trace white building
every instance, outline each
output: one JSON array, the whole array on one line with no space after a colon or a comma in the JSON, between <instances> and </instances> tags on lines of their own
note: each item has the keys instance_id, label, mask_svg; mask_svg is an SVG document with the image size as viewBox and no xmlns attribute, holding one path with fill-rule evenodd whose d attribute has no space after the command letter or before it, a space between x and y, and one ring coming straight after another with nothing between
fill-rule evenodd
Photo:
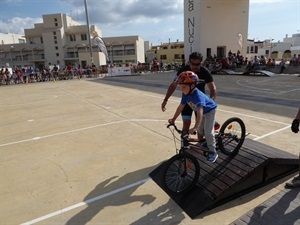
<instances>
[{"instance_id":1,"label":"white building","mask_svg":"<svg viewBox=\"0 0 300 225\"><path fill-rule=\"evenodd\" d=\"M98 46L92 43L92 47L90 52L89 38L86 25L82 25L75 21L70 17L64 14L52 14L48 15L43 15L43 23L34 24L34 28L24 30L24 38L27 42L19 43L13 35L10 39L10 43L5 39L4 43L0 45L0 67L21 67L25 66L40 67L50 67L54 65L58 65L62 68L67 65L71 64L76 66L80 64L83 67L93 64L97 66L116 63L120 64L124 64L128 62L136 63L138 61L145 62L144 41L141 37L137 36L103 38L107 46L108 53L110 57L110 61L106 62L106 59L103 53L99 51ZM102 37L102 31L92 24L89 31L95 30Z\"/></svg>"},{"instance_id":2,"label":"white building","mask_svg":"<svg viewBox=\"0 0 300 225\"><path fill-rule=\"evenodd\" d=\"M253 59L255 55L260 56L264 55L267 59L268 58L274 59L278 61L282 59L289 60L290 60L293 55L296 54L296 55L300 54L300 33L296 34L293 34L291 38L286 35L285 39L284 37L282 42L278 41L279 42L273 42L273 39L267 39L263 41L260 41L248 40L247 47L247 52L246 57L250 58L248 59Z\"/></svg>"},{"instance_id":3,"label":"white building","mask_svg":"<svg viewBox=\"0 0 300 225\"><path fill-rule=\"evenodd\" d=\"M246 54L246 48L248 32L249 2L249 0L224 0L220 1L212 0L185 0L184 3L184 49L186 60L191 52L198 51L204 56L204 58L215 55L220 58L227 55L230 50L235 53L239 50L243 56Z\"/></svg>"},{"instance_id":4,"label":"white building","mask_svg":"<svg viewBox=\"0 0 300 225\"><path fill-rule=\"evenodd\" d=\"M300 33L296 33L298 34L293 34L292 37L288 37L288 35L286 35L286 36L283 40L283 42L287 43L291 43L291 49L290 47L292 57L295 53L296 55L300 54Z\"/></svg>"},{"instance_id":5,"label":"white building","mask_svg":"<svg viewBox=\"0 0 300 225\"><path fill-rule=\"evenodd\" d=\"M7 44L11 44L24 43L26 42L24 35L15 34L9 33L0 33L0 37L1 45Z\"/></svg>"}]
</instances>

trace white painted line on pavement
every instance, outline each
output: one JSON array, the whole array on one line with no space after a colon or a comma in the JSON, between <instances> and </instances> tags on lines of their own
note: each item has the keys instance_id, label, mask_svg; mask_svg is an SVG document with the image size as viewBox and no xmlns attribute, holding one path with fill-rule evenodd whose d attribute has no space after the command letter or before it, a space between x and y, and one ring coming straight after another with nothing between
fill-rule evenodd
<instances>
[{"instance_id":1,"label":"white painted line on pavement","mask_svg":"<svg viewBox=\"0 0 300 225\"><path fill-rule=\"evenodd\" d=\"M32 141L39 140L45 138L47 138L64 134L72 133L74 132L86 130L108 125L119 123L126 121L128 120L120 120L122 121L117 121L109 123L96 125L91 126L77 129L75 129L63 132L57 133L52 134L39 137L34 137L32 138L9 143L1 144L0 147L16 144Z\"/></svg>"},{"instance_id":2,"label":"white painted line on pavement","mask_svg":"<svg viewBox=\"0 0 300 225\"><path fill-rule=\"evenodd\" d=\"M240 115L245 117L252 118L260 120L268 121L268 122L280 124L284 125L288 125L289 124L277 121L264 118L252 116L246 114L238 113L230 111L219 109L217 109L217 111L221 111L226 112L232 114Z\"/></svg>"},{"instance_id":3,"label":"white painted line on pavement","mask_svg":"<svg viewBox=\"0 0 300 225\"><path fill-rule=\"evenodd\" d=\"M82 206L87 205L91 203L107 197L123 191L142 184L150 180L150 178L146 178L146 179L141 180L123 187L107 193L102 195L100 195L82 202L76 204L68 207L49 214L43 216L27 222L20 224L23 225L29 225L34 224L41 221L45 220L58 215L69 211Z\"/></svg>"},{"instance_id":4,"label":"white painted line on pavement","mask_svg":"<svg viewBox=\"0 0 300 225\"><path fill-rule=\"evenodd\" d=\"M49 99L38 101L27 101L23 103L13 104L1 104L1 106L5 107L18 106L25 105L29 105L34 104L41 103L54 100L55 99L59 97L55 95L50 99ZM3 101L0 102L3 103Z\"/></svg>"},{"instance_id":5,"label":"white painted line on pavement","mask_svg":"<svg viewBox=\"0 0 300 225\"><path fill-rule=\"evenodd\" d=\"M298 88L299 89L294 89L286 91L282 91L278 93L282 94L289 93L290 92L299 91L300 89Z\"/></svg>"},{"instance_id":6,"label":"white painted line on pavement","mask_svg":"<svg viewBox=\"0 0 300 225\"><path fill-rule=\"evenodd\" d=\"M266 137L274 134L282 131L291 127L290 125L288 126L287 126L283 128L276 130L266 134L256 138L253 140L258 140Z\"/></svg>"},{"instance_id":7,"label":"white painted line on pavement","mask_svg":"<svg viewBox=\"0 0 300 225\"><path fill-rule=\"evenodd\" d=\"M56 133L39 137L35 137L28 139L18 141L2 144L0 144L0 147L7 146L11 145L16 144L27 142L34 141L46 138L57 136L65 134L72 133L85 130L92 129L99 127L115 124L119 123L128 122L136 122L143 121L148 122L152 121L157 122L161 121L165 121L167 120L163 120L145 119L127 119L129 120L124 120L116 121L108 123L95 125L87 127L76 129L71 130L63 132Z\"/></svg>"}]
</instances>

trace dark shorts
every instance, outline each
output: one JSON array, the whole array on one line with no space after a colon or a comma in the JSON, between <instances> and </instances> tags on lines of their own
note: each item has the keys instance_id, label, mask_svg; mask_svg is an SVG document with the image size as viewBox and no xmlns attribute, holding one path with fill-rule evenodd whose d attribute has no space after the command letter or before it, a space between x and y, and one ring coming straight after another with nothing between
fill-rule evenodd
<instances>
[{"instance_id":1,"label":"dark shorts","mask_svg":"<svg viewBox=\"0 0 300 225\"><path fill-rule=\"evenodd\" d=\"M192 115L193 111L191 107L190 107L187 103L181 113L182 119L185 120L191 120Z\"/></svg>"}]
</instances>

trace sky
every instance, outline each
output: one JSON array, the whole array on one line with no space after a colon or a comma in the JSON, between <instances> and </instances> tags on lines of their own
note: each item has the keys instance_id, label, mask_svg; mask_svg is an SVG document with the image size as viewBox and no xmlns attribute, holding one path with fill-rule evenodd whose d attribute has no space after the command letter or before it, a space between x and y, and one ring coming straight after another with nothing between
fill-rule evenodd
<instances>
[{"instance_id":1,"label":"sky","mask_svg":"<svg viewBox=\"0 0 300 225\"><path fill-rule=\"evenodd\" d=\"M145 40L155 45L165 42L172 42L177 40L184 41L183 20L183 0L86 0L88 6L89 20L90 25L95 24L102 32L103 37L125 36L138 35ZM24 34L24 29L29 28L33 28L35 23L42 23L42 15L59 13L66 14L82 24L86 24L85 7L84 0L0 0L0 33L5 33ZM273 39L276 41L282 41L286 34L290 37L296 33L300 33L300 0L250 0L248 39L260 40Z\"/></svg>"}]
</instances>

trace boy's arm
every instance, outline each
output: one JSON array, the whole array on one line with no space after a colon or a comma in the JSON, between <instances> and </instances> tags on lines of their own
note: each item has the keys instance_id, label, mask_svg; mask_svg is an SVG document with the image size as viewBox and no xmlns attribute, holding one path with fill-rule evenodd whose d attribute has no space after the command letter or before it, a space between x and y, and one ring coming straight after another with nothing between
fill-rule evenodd
<instances>
[{"instance_id":1,"label":"boy's arm","mask_svg":"<svg viewBox=\"0 0 300 225\"><path fill-rule=\"evenodd\" d=\"M169 123L171 123L171 124L175 123L176 120L178 116L179 116L183 109L185 105L181 104L177 107L177 108L172 119L169 119Z\"/></svg>"},{"instance_id":2,"label":"boy's arm","mask_svg":"<svg viewBox=\"0 0 300 225\"><path fill-rule=\"evenodd\" d=\"M193 128L189 130L189 133L192 134L196 133L199 129L202 119L203 115L203 107L198 107L197 110L197 115L195 124Z\"/></svg>"},{"instance_id":3,"label":"boy's arm","mask_svg":"<svg viewBox=\"0 0 300 225\"><path fill-rule=\"evenodd\" d=\"M163 112L166 110L166 107L165 107L167 103L167 102L170 97L174 92L175 91L177 86L177 82L174 81L170 84L165 97L161 105L161 108Z\"/></svg>"},{"instance_id":4,"label":"boy's arm","mask_svg":"<svg viewBox=\"0 0 300 225\"><path fill-rule=\"evenodd\" d=\"M214 101L217 95L216 87L214 82L211 82L206 84L210 92L210 99L211 97Z\"/></svg>"}]
</instances>

